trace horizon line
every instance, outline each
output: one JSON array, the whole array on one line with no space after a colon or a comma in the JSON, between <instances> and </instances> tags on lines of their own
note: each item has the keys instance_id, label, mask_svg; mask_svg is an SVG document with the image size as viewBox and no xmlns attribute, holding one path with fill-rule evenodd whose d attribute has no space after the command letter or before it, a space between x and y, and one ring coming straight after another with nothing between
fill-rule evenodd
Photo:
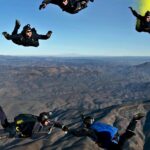
<instances>
[{"instance_id":1,"label":"horizon line","mask_svg":"<svg viewBox=\"0 0 150 150\"><path fill-rule=\"evenodd\" d=\"M142 55L144 56L138 55L97 55L99 56L93 55L73 55L75 56L69 55L4 55L0 54L0 57L60 57L64 58L62 57L67 58L81 58L81 57L85 58L89 57L87 58L98 58L102 57L100 58L105 57L150 57L150 55L148 56L146 56Z\"/></svg>"}]
</instances>

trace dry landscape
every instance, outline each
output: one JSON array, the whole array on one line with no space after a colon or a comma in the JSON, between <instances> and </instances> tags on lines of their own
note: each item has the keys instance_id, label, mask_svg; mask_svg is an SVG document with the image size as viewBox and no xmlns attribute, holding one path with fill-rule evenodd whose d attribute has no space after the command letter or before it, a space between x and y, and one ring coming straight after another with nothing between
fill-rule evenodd
<instances>
[{"instance_id":1,"label":"dry landscape","mask_svg":"<svg viewBox=\"0 0 150 150\"><path fill-rule=\"evenodd\" d=\"M0 56L0 104L5 110L10 121L12 121L14 116L20 113L31 113L36 115L43 111L53 110L54 118L56 117L65 124L69 125L70 128L78 127L82 124L80 114L82 112L93 115L96 119L117 126L122 131L124 130L135 113L141 111L146 113L146 117L137 125L136 136L126 143L124 150L149 150L150 144L150 84L150 57L127 57L86 58L53 58L45 57L41 58L35 57L14 57ZM47 149L56 150L97 150L99 149L96 144L86 137L79 138L69 135L65 135L60 129L54 129L51 135L47 136L47 135L34 139L12 139L0 141L0 150L49 150Z\"/></svg>"}]
</instances>

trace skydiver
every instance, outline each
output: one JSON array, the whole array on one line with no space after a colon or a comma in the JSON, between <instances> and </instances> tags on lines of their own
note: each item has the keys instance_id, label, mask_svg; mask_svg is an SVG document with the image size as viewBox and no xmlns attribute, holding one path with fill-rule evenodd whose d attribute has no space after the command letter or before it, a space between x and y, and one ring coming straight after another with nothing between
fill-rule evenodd
<instances>
[{"instance_id":1,"label":"skydiver","mask_svg":"<svg viewBox=\"0 0 150 150\"><path fill-rule=\"evenodd\" d=\"M31 28L29 24L25 25L23 28L22 32L18 34L18 29L20 28L20 24L18 20L16 20L16 24L14 29L11 35L6 32L4 32L2 33L7 40L11 40L16 44L24 46L29 46L38 47L39 45L39 39L41 39L45 40L49 39L52 33L52 31L48 31L46 35L41 35L37 34L36 30L34 29L36 28Z\"/></svg>"},{"instance_id":2,"label":"skydiver","mask_svg":"<svg viewBox=\"0 0 150 150\"><path fill-rule=\"evenodd\" d=\"M47 5L51 3L52 4L58 5L62 10L67 12L71 14L73 14L77 13L83 9L86 8L89 1L94 2L94 0L43 0L43 1L39 8L40 10L46 8Z\"/></svg>"},{"instance_id":3,"label":"skydiver","mask_svg":"<svg viewBox=\"0 0 150 150\"><path fill-rule=\"evenodd\" d=\"M51 120L51 113L47 112L43 112L38 115L40 116L36 116L31 114L21 114L17 115L14 119L14 122L8 122L6 115L1 106L0 107L0 121L2 126L6 132L9 132L9 137L27 138L30 137L32 138L37 137L35 136L39 134L37 133L44 132L46 128L50 129L47 131L50 131L52 127L54 127L62 129L64 131L66 131L68 127L59 122Z\"/></svg>"},{"instance_id":4,"label":"skydiver","mask_svg":"<svg viewBox=\"0 0 150 150\"><path fill-rule=\"evenodd\" d=\"M146 32L150 33L150 11L147 11L144 16L143 16L139 14L134 10L132 9L134 8L130 7L129 8L134 16L139 20L138 24L136 26L136 30L139 32Z\"/></svg>"},{"instance_id":5,"label":"skydiver","mask_svg":"<svg viewBox=\"0 0 150 150\"><path fill-rule=\"evenodd\" d=\"M109 150L122 150L122 148L125 142L129 139L135 135L135 133L134 131L136 127L137 121L144 117L144 115L143 113L139 113L135 115L134 115L126 130L123 134L119 134L117 128L107 124L99 122L95 122L93 117L89 116L83 118L83 128L75 129L68 129L68 133L72 134L73 135L78 137L87 136L91 138L99 147Z\"/></svg>"}]
</instances>

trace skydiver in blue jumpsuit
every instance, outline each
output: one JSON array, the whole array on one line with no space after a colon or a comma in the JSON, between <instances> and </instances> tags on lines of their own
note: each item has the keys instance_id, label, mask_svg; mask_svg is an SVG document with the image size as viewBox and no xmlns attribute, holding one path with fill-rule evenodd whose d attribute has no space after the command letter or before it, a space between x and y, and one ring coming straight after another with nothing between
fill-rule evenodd
<instances>
[{"instance_id":1,"label":"skydiver in blue jumpsuit","mask_svg":"<svg viewBox=\"0 0 150 150\"><path fill-rule=\"evenodd\" d=\"M135 115L134 115L126 130L123 134L119 134L118 132L118 128L112 126L101 122L95 122L93 117L89 116L83 118L83 128L75 129L68 129L68 133L72 134L73 135L78 137L87 136L91 138L98 146L108 150L122 150L123 147L125 142L129 139L135 135L135 133L134 131L136 127L137 121L144 117L144 115L143 113L139 113Z\"/></svg>"}]
</instances>

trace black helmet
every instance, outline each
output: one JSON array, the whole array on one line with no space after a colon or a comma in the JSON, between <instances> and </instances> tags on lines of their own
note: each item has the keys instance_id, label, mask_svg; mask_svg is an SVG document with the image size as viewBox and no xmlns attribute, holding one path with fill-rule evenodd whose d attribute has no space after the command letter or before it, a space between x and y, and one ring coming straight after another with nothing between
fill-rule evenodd
<instances>
[{"instance_id":1,"label":"black helmet","mask_svg":"<svg viewBox=\"0 0 150 150\"><path fill-rule=\"evenodd\" d=\"M94 118L90 116L88 116L84 118L83 121L83 122L87 127L93 124L94 122Z\"/></svg>"},{"instance_id":2,"label":"black helmet","mask_svg":"<svg viewBox=\"0 0 150 150\"><path fill-rule=\"evenodd\" d=\"M150 16L150 11L147 11L145 14L145 16Z\"/></svg>"},{"instance_id":3,"label":"black helmet","mask_svg":"<svg viewBox=\"0 0 150 150\"><path fill-rule=\"evenodd\" d=\"M30 24L28 24L24 26L22 32L21 33L25 38L26 36L26 32L27 30L31 30L32 32L31 26L30 28Z\"/></svg>"},{"instance_id":4,"label":"black helmet","mask_svg":"<svg viewBox=\"0 0 150 150\"><path fill-rule=\"evenodd\" d=\"M41 123L47 121L45 120L49 120L52 113L53 112L44 112L40 113L40 114L38 118L38 121L41 122Z\"/></svg>"},{"instance_id":5,"label":"black helmet","mask_svg":"<svg viewBox=\"0 0 150 150\"><path fill-rule=\"evenodd\" d=\"M31 30L30 24L28 24L24 26L23 29L24 31Z\"/></svg>"}]
</instances>

